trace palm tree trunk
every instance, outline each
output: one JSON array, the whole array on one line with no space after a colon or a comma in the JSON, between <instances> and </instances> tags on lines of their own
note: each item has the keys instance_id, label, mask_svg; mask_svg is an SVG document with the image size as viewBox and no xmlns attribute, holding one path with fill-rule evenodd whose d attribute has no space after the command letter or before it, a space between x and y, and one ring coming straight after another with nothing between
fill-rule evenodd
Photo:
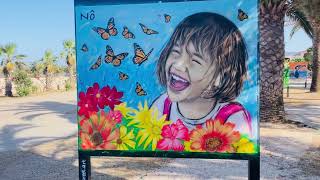
<instances>
[{"instance_id":1,"label":"palm tree trunk","mask_svg":"<svg viewBox=\"0 0 320 180\"><path fill-rule=\"evenodd\" d=\"M11 97L13 96L12 89L12 78L10 73L6 73L8 74L5 74L5 96Z\"/></svg>"},{"instance_id":2,"label":"palm tree trunk","mask_svg":"<svg viewBox=\"0 0 320 180\"><path fill-rule=\"evenodd\" d=\"M284 20L286 8L284 1L280 2L273 3L272 4L270 0L268 5L262 3L260 6L260 56L261 75L260 90L260 121L284 121L285 117L283 95L283 82L284 58Z\"/></svg>"},{"instance_id":3,"label":"palm tree trunk","mask_svg":"<svg viewBox=\"0 0 320 180\"><path fill-rule=\"evenodd\" d=\"M52 83L51 80L52 82L52 77L51 73L46 73L45 76L45 87L46 91L47 91L51 90L52 86L51 88Z\"/></svg>"},{"instance_id":4,"label":"palm tree trunk","mask_svg":"<svg viewBox=\"0 0 320 180\"><path fill-rule=\"evenodd\" d=\"M310 90L310 92L316 92L319 90L320 86L320 75L319 70L320 62L320 27L318 28L314 28L313 39L313 53L312 70L312 80Z\"/></svg>"},{"instance_id":5,"label":"palm tree trunk","mask_svg":"<svg viewBox=\"0 0 320 180\"><path fill-rule=\"evenodd\" d=\"M75 87L75 82L74 73L73 66L69 66L68 64L69 79L71 87L73 90Z\"/></svg>"}]
</instances>

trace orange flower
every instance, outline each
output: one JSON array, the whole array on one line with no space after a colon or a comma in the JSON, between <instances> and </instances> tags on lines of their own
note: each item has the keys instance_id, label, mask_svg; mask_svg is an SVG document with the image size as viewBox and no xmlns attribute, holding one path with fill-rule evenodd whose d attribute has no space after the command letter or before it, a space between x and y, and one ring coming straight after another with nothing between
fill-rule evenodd
<instances>
[{"instance_id":1,"label":"orange flower","mask_svg":"<svg viewBox=\"0 0 320 180\"><path fill-rule=\"evenodd\" d=\"M235 152L235 150L232 145L234 143L240 140L240 134L238 131L234 131L235 124L228 122L224 124L223 125L223 121L210 119L206 121L206 127L203 127L205 128L199 126L195 129L191 131L190 135L191 145L191 150L201 151L216 152Z\"/></svg>"},{"instance_id":2,"label":"orange flower","mask_svg":"<svg viewBox=\"0 0 320 180\"><path fill-rule=\"evenodd\" d=\"M116 149L116 146L112 143L115 141L119 138L119 129L116 129L115 126L118 123L113 119L111 119L109 114L105 114L105 112L100 110L100 114L95 113L90 113L90 117L89 119L85 118L80 121L80 134L79 134L81 141L81 145L82 149L88 150L101 149Z\"/></svg>"}]
</instances>

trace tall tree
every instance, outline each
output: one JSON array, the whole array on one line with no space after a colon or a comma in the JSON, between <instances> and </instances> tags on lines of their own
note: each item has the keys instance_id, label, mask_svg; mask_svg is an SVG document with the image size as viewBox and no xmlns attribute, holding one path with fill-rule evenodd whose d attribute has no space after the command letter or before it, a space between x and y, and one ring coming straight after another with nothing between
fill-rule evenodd
<instances>
[{"instance_id":1,"label":"tall tree","mask_svg":"<svg viewBox=\"0 0 320 180\"><path fill-rule=\"evenodd\" d=\"M63 42L64 50L61 54L62 57L66 59L66 61L68 68L69 80L71 84L72 88L74 88L75 82L75 77L74 79L75 73L75 66L76 62L75 51L75 44L73 40L67 40Z\"/></svg>"},{"instance_id":2,"label":"tall tree","mask_svg":"<svg viewBox=\"0 0 320 180\"><path fill-rule=\"evenodd\" d=\"M13 96L12 91L12 74L15 68L15 63L20 64L20 60L24 59L27 56L20 54L16 55L16 44L10 43L1 48L2 56L3 58L1 64L3 64L3 73L5 77L5 84L6 82L5 89L5 95L8 96Z\"/></svg>"},{"instance_id":3,"label":"tall tree","mask_svg":"<svg viewBox=\"0 0 320 180\"><path fill-rule=\"evenodd\" d=\"M52 76L53 78L54 73L58 72L59 70L59 68L56 62L58 58L51 52L53 51L48 50L46 51L45 51L44 55L40 62L41 62L41 65L37 65L42 68L43 72L44 76L45 74L46 83L45 81L46 86L46 90L50 90L51 88Z\"/></svg>"},{"instance_id":4,"label":"tall tree","mask_svg":"<svg viewBox=\"0 0 320 180\"><path fill-rule=\"evenodd\" d=\"M311 92L315 92L319 91L320 85L320 74L319 70L320 62L320 1L318 0L295 0L294 2L294 6L295 8L300 10L306 17L312 28L313 51L312 70L312 80L310 90Z\"/></svg>"},{"instance_id":5,"label":"tall tree","mask_svg":"<svg viewBox=\"0 0 320 180\"><path fill-rule=\"evenodd\" d=\"M289 6L290 1L286 0L261 0L260 5L260 20L259 24L260 32L260 49L261 81L260 88L261 92L260 97L260 115L261 121L284 121L285 117L283 95L283 83L284 57L285 53L284 48L284 22L285 14Z\"/></svg>"}]
</instances>

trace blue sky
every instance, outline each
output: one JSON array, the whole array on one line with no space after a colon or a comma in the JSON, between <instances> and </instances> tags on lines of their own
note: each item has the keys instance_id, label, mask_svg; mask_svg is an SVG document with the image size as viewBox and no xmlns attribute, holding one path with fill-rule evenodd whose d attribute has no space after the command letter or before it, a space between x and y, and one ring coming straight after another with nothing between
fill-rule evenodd
<instances>
[{"instance_id":1,"label":"blue sky","mask_svg":"<svg viewBox=\"0 0 320 180\"><path fill-rule=\"evenodd\" d=\"M74 15L73 0L57 0L53 1L33 0L24 1L20 0L13 0L9 1L1 0L0 13L1 17L0 34L0 46L10 42L16 43L18 46L17 52L21 54L25 54L28 56L27 61L39 60L47 49L51 49L58 56L62 49L62 41L69 39L74 39ZM291 40L288 36L291 27L286 27L285 33L286 35L286 51L291 52L304 50L311 46L311 40L305 35L303 31L299 31Z\"/></svg>"}]
</instances>

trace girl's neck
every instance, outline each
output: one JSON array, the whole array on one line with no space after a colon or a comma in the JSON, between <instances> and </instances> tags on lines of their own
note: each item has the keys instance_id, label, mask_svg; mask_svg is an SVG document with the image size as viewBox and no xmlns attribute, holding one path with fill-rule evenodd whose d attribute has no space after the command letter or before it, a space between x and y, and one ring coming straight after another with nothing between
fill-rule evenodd
<instances>
[{"instance_id":1,"label":"girl's neck","mask_svg":"<svg viewBox=\"0 0 320 180\"><path fill-rule=\"evenodd\" d=\"M209 99L200 98L190 101L188 101L178 102L177 105L180 112L185 118L192 119L199 119L203 118L209 114L216 105L217 103L216 99Z\"/></svg>"}]
</instances>

